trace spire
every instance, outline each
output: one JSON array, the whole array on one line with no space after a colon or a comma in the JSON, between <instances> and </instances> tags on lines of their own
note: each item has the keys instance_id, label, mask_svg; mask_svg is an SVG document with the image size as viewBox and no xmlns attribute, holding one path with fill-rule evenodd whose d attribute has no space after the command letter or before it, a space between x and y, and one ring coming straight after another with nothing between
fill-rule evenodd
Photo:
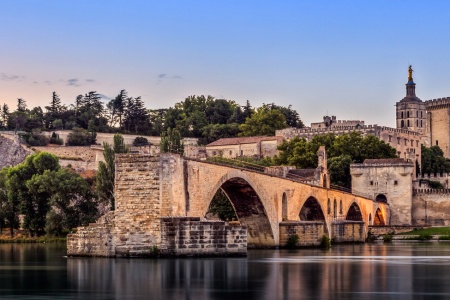
<instances>
[{"instance_id":1,"label":"spire","mask_svg":"<svg viewBox=\"0 0 450 300\"><path fill-rule=\"evenodd\" d=\"M413 80L412 74L413 72L412 65L409 65L408 72L408 81L406 85L406 96L405 98L415 99L416 98L415 89L415 85L416 85Z\"/></svg>"}]
</instances>

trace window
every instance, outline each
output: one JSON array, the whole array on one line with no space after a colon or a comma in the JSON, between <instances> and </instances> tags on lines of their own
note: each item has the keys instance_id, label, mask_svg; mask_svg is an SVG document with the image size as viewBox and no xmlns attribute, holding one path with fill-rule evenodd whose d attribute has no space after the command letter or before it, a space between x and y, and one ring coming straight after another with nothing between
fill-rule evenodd
<instances>
[{"instance_id":1,"label":"window","mask_svg":"<svg viewBox=\"0 0 450 300\"><path fill-rule=\"evenodd\" d=\"M436 145L438 145L438 140L436 140Z\"/></svg>"},{"instance_id":2,"label":"window","mask_svg":"<svg viewBox=\"0 0 450 300\"><path fill-rule=\"evenodd\" d=\"M421 126L419 127L423 127L423 121L421 120L420 122Z\"/></svg>"},{"instance_id":3,"label":"window","mask_svg":"<svg viewBox=\"0 0 450 300\"><path fill-rule=\"evenodd\" d=\"M404 143L406 147L407 145L407 141L409 140L405 139L404 138Z\"/></svg>"},{"instance_id":4,"label":"window","mask_svg":"<svg viewBox=\"0 0 450 300\"><path fill-rule=\"evenodd\" d=\"M398 181L396 179L394 182L394 185L398 185Z\"/></svg>"},{"instance_id":5,"label":"window","mask_svg":"<svg viewBox=\"0 0 450 300\"><path fill-rule=\"evenodd\" d=\"M416 125L418 128L419 124L419 121L417 119L416 121Z\"/></svg>"},{"instance_id":6,"label":"window","mask_svg":"<svg viewBox=\"0 0 450 300\"><path fill-rule=\"evenodd\" d=\"M418 117L418 113L420 112L416 111L416 117Z\"/></svg>"},{"instance_id":7,"label":"window","mask_svg":"<svg viewBox=\"0 0 450 300\"><path fill-rule=\"evenodd\" d=\"M389 142L393 141L392 140L392 136L389 135Z\"/></svg>"},{"instance_id":8,"label":"window","mask_svg":"<svg viewBox=\"0 0 450 300\"><path fill-rule=\"evenodd\" d=\"M401 113L401 117L403 120L404 116L403 112L401 112Z\"/></svg>"},{"instance_id":9,"label":"window","mask_svg":"<svg viewBox=\"0 0 450 300\"><path fill-rule=\"evenodd\" d=\"M414 140L411 140L411 147L414 147Z\"/></svg>"},{"instance_id":10,"label":"window","mask_svg":"<svg viewBox=\"0 0 450 300\"><path fill-rule=\"evenodd\" d=\"M411 117L410 116L409 110L407 113L407 118Z\"/></svg>"},{"instance_id":11,"label":"window","mask_svg":"<svg viewBox=\"0 0 450 300\"><path fill-rule=\"evenodd\" d=\"M410 127L410 120L407 120L407 127Z\"/></svg>"},{"instance_id":12,"label":"window","mask_svg":"<svg viewBox=\"0 0 450 300\"><path fill-rule=\"evenodd\" d=\"M370 181L370 185L373 185L373 181Z\"/></svg>"},{"instance_id":13,"label":"window","mask_svg":"<svg viewBox=\"0 0 450 300\"><path fill-rule=\"evenodd\" d=\"M423 118L423 112L421 110L421 118Z\"/></svg>"},{"instance_id":14,"label":"window","mask_svg":"<svg viewBox=\"0 0 450 300\"><path fill-rule=\"evenodd\" d=\"M400 137L397 137L397 144L400 144Z\"/></svg>"}]
</instances>

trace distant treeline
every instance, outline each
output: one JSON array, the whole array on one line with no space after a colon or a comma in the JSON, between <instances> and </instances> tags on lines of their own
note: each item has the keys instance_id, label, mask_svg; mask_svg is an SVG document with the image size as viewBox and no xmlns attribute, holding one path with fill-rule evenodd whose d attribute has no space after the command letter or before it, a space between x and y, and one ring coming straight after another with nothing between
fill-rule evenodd
<instances>
[{"instance_id":1,"label":"distant treeline","mask_svg":"<svg viewBox=\"0 0 450 300\"><path fill-rule=\"evenodd\" d=\"M200 144L205 144L224 137L259 135L273 135L275 130L290 127L304 127L298 113L291 106L285 107L274 104L264 104L260 107L254 109L248 100L243 107L232 100L216 99L211 96L191 96L169 108L155 109L147 109L140 97L131 97L124 89L117 96L105 104L100 95L94 91L76 97L75 102L67 106L62 104L58 94L53 92L48 106L28 108L25 100L21 98L17 99L17 107L13 112L5 103L0 108L0 129L31 132L35 133L31 141L39 139L35 132L78 128L91 133L99 132L112 133L124 133L159 136L169 128L178 130L182 137L198 137Z\"/></svg>"}]
</instances>

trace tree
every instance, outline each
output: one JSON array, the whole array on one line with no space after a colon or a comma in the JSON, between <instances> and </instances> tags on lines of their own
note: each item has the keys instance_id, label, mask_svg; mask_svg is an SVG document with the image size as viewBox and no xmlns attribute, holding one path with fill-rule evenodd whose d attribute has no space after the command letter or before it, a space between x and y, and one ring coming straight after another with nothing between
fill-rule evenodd
<instances>
[{"instance_id":1,"label":"tree","mask_svg":"<svg viewBox=\"0 0 450 300\"><path fill-rule=\"evenodd\" d=\"M328 166L331 179L331 183L349 188L351 187L350 175L350 163L361 163L366 159L396 158L396 150L384 142L372 135L365 137L358 132L352 132L350 133L337 136L331 133L329 134L315 136L309 142L305 139L295 138L281 144L278 148L281 151L279 156L274 158L274 162L277 164L294 165L298 168L313 168L317 167L317 152L320 146L324 145L326 149L328 158Z\"/></svg>"},{"instance_id":2,"label":"tree","mask_svg":"<svg viewBox=\"0 0 450 300\"><path fill-rule=\"evenodd\" d=\"M18 98L17 101L17 111L21 112L25 112L27 105L26 106L26 101L22 98Z\"/></svg>"},{"instance_id":3,"label":"tree","mask_svg":"<svg viewBox=\"0 0 450 300\"><path fill-rule=\"evenodd\" d=\"M123 120L126 109L128 96L126 90L121 90L119 94L107 104L107 109L109 110L110 120L110 126L113 127L119 125L117 126L121 129L125 129L123 127Z\"/></svg>"},{"instance_id":4,"label":"tree","mask_svg":"<svg viewBox=\"0 0 450 300\"><path fill-rule=\"evenodd\" d=\"M113 210L115 209L115 196L114 191L115 169L115 154L121 153L125 153L129 152L129 148L125 146L123 138L121 134L114 134L114 144L112 148L108 143L103 143L103 150L104 162L100 161L99 163L98 170L96 176L96 189L100 202L107 203L110 205L110 209Z\"/></svg>"},{"instance_id":5,"label":"tree","mask_svg":"<svg viewBox=\"0 0 450 300\"><path fill-rule=\"evenodd\" d=\"M227 196L222 189L219 189L216 193L211 201L208 211L208 212L218 216L221 220L226 221L238 220L233 206Z\"/></svg>"},{"instance_id":6,"label":"tree","mask_svg":"<svg viewBox=\"0 0 450 300\"><path fill-rule=\"evenodd\" d=\"M256 112L249 118L246 119L245 123L240 125L239 128L241 132L240 136L251 136L270 135L274 135L276 130L286 128L287 126L285 117L281 111L277 109L271 109L270 106L264 105L262 107L258 108Z\"/></svg>"},{"instance_id":7,"label":"tree","mask_svg":"<svg viewBox=\"0 0 450 300\"><path fill-rule=\"evenodd\" d=\"M422 145L421 148L421 152L422 156L421 161L421 171L422 175L427 174L435 174L450 173L450 161L444 157L444 154L440 147L436 145L431 147L427 147Z\"/></svg>"},{"instance_id":8,"label":"tree","mask_svg":"<svg viewBox=\"0 0 450 300\"><path fill-rule=\"evenodd\" d=\"M183 152L183 144L181 140L181 136L177 129L173 129L169 128L166 132L163 132L161 136L161 140L160 144L161 152L178 153L182 154Z\"/></svg>"}]
</instances>

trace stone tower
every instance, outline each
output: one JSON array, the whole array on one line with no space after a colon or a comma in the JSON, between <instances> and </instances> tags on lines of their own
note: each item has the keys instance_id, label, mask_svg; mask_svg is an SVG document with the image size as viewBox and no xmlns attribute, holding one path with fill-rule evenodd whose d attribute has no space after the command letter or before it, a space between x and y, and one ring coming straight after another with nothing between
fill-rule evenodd
<instances>
[{"instance_id":1,"label":"stone tower","mask_svg":"<svg viewBox=\"0 0 450 300\"><path fill-rule=\"evenodd\" d=\"M425 103L416 96L415 89L416 84L414 83L412 75L413 72L411 64L408 70L408 81L406 84L406 96L400 101L396 103L396 123L398 129L406 129L420 133L423 136L427 135L427 118L426 107Z\"/></svg>"}]
</instances>

